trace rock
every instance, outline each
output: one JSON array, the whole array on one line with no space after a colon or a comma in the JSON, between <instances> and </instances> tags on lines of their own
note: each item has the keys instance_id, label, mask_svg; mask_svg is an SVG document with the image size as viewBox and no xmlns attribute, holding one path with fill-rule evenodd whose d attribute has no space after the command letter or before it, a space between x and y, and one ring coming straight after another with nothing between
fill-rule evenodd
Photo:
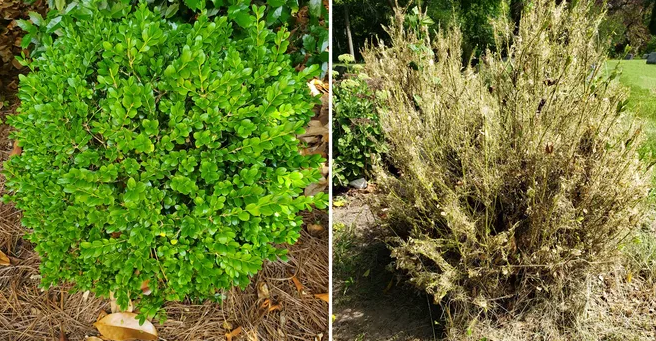
<instances>
[{"instance_id":1,"label":"rock","mask_svg":"<svg viewBox=\"0 0 656 341\"><path fill-rule=\"evenodd\" d=\"M366 180L364 178L360 178L349 182L349 186L350 186L357 189L363 189L367 188L368 184Z\"/></svg>"},{"instance_id":2,"label":"rock","mask_svg":"<svg viewBox=\"0 0 656 341\"><path fill-rule=\"evenodd\" d=\"M625 58L625 60L632 60L634 57L634 55L632 54L627 54Z\"/></svg>"},{"instance_id":3,"label":"rock","mask_svg":"<svg viewBox=\"0 0 656 341\"><path fill-rule=\"evenodd\" d=\"M649 64L656 64L656 52L651 52L653 53L650 53L647 59L646 63Z\"/></svg>"},{"instance_id":4,"label":"rock","mask_svg":"<svg viewBox=\"0 0 656 341\"><path fill-rule=\"evenodd\" d=\"M649 55L650 54L644 54L642 58L643 59L647 59Z\"/></svg>"},{"instance_id":5,"label":"rock","mask_svg":"<svg viewBox=\"0 0 656 341\"><path fill-rule=\"evenodd\" d=\"M333 70L339 73L339 74L336 79L338 80L342 79L347 72L348 72L348 68L346 66L340 65L335 65L333 68Z\"/></svg>"}]
</instances>

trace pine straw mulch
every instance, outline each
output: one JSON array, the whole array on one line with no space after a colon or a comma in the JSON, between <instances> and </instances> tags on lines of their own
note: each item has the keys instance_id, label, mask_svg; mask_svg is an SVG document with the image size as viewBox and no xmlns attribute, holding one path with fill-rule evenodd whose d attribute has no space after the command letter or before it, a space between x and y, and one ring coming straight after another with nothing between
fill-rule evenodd
<instances>
[{"instance_id":1,"label":"pine straw mulch","mask_svg":"<svg viewBox=\"0 0 656 341\"><path fill-rule=\"evenodd\" d=\"M562 316L559 316L558 309L559 302L551 302L524 314L521 319L507 319L493 323L489 321L481 321L475 325L473 334L463 331L455 331L449 341L478 341L484 339L491 341L577 340L592 341L622 341L626 340L639 341L647 341L656 340L656 284L653 280L634 278L629 282L626 269L620 265L602 275L591 275L586 280L586 285L581 294L585 304L582 315L575 321L569 319L567 327L562 325Z\"/></svg>"},{"instance_id":2,"label":"pine straw mulch","mask_svg":"<svg viewBox=\"0 0 656 341\"><path fill-rule=\"evenodd\" d=\"M312 295L329 293L328 216L324 210L304 213L305 224L320 224L324 229L310 234L304 229L298 243L290 247L289 262L267 262L246 290L232 289L222 303L193 304L189 302L166 304L168 319L163 325L155 324L161 340L180 341L205 340L226 340L225 334L241 326L243 331L234 341L247 340L328 340L328 304ZM51 288L44 291L39 288L39 258L33 249L33 245L21 238L26 232L20 223L20 212L10 205L0 203L0 249L10 257L13 265L0 267L0 341L55 340L84 340L86 336L97 336L98 332L93 325L101 311L110 312L110 300L68 291L70 286ZM13 86L1 88L10 104L0 108L0 120L13 113L18 104L12 93L17 83L15 79L7 82ZM263 300L258 297L256 285L261 282L266 282L270 293L272 304L281 304L281 309L268 312L263 307ZM0 162L5 162L12 149L12 142L8 139L9 127L3 123L0 127ZM318 111L315 120L326 121L327 113L327 101L323 101L325 107ZM318 139L315 152L324 154L328 140ZM294 275L305 287L300 291L292 281ZM0 195L4 194L4 177L0 176Z\"/></svg>"}]
</instances>

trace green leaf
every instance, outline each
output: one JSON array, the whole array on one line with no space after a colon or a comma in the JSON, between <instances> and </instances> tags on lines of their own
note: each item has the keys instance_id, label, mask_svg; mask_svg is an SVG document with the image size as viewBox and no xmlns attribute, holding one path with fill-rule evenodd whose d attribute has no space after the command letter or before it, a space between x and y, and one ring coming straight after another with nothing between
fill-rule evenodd
<instances>
[{"instance_id":1,"label":"green leaf","mask_svg":"<svg viewBox=\"0 0 656 341\"><path fill-rule=\"evenodd\" d=\"M267 0L267 4L270 5L268 6L274 8L284 6L286 2L286 0Z\"/></svg>"},{"instance_id":2,"label":"green leaf","mask_svg":"<svg viewBox=\"0 0 656 341\"><path fill-rule=\"evenodd\" d=\"M129 189L133 189L136 188L136 182L134 178L130 177L128 180L127 184L127 188Z\"/></svg>"},{"instance_id":3,"label":"green leaf","mask_svg":"<svg viewBox=\"0 0 656 341\"><path fill-rule=\"evenodd\" d=\"M174 2L174 3L170 5L165 9L164 13L164 17L166 18L170 18L176 14L178 12L179 8L179 4L178 2Z\"/></svg>"},{"instance_id":4,"label":"green leaf","mask_svg":"<svg viewBox=\"0 0 656 341\"><path fill-rule=\"evenodd\" d=\"M43 18L42 17L39 13L30 11L28 15L33 24L37 26L41 26L43 22Z\"/></svg>"},{"instance_id":5,"label":"green leaf","mask_svg":"<svg viewBox=\"0 0 656 341\"><path fill-rule=\"evenodd\" d=\"M250 214L254 216L258 216L260 215L260 211L258 206L255 204L248 204L245 208L245 210L249 212Z\"/></svg>"},{"instance_id":6,"label":"green leaf","mask_svg":"<svg viewBox=\"0 0 656 341\"><path fill-rule=\"evenodd\" d=\"M322 1L320 0L309 0L309 12L311 16L317 18L321 17L322 13Z\"/></svg>"},{"instance_id":7,"label":"green leaf","mask_svg":"<svg viewBox=\"0 0 656 341\"><path fill-rule=\"evenodd\" d=\"M55 8L60 11L64 9L66 5L66 0L55 0Z\"/></svg>"},{"instance_id":8,"label":"green leaf","mask_svg":"<svg viewBox=\"0 0 656 341\"><path fill-rule=\"evenodd\" d=\"M190 9L195 10L201 9L205 8L205 0L184 0L184 2Z\"/></svg>"}]
</instances>

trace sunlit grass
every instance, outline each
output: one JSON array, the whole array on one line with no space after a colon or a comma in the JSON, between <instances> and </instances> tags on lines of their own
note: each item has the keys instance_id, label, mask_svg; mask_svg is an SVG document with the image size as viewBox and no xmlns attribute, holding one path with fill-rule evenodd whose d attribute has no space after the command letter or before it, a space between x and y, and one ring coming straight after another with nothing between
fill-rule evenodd
<instances>
[{"instance_id":1,"label":"sunlit grass","mask_svg":"<svg viewBox=\"0 0 656 341\"><path fill-rule=\"evenodd\" d=\"M620 82L631 89L630 102L631 107L643 118L649 119L652 123L656 124L656 65L647 65L645 60L610 60L607 65L609 70L615 67L619 62L621 71Z\"/></svg>"}]
</instances>

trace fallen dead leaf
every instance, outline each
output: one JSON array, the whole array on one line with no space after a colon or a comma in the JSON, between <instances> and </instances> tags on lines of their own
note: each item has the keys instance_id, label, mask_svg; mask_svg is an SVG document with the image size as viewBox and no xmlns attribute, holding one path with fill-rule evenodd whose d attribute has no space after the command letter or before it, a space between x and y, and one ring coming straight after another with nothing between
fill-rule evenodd
<instances>
[{"instance_id":1,"label":"fallen dead leaf","mask_svg":"<svg viewBox=\"0 0 656 341\"><path fill-rule=\"evenodd\" d=\"M119 312L119 308L115 298L113 292L110 292L110 305L111 313L115 313Z\"/></svg>"},{"instance_id":2,"label":"fallen dead leaf","mask_svg":"<svg viewBox=\"0 0 656 341\"><path fill-rule=\"evenodd\" d=\"M89 337L88 337L84 340L87 341L105 341L100 338L93 336Z\"/></svg>"},{"instance_id":3,"label":"fallen dead leaf","mask_svg":"<svg viewBox=\"0 0 656 341\"><path fill-rule=\"evenodd\" d=\"M322 293L320 294L314 294L314 298L315 297L324 301L328 303L329 301L329 294L327 293Z\"/></svg>"},{"instance_id":4,"label":"fallen dead leaf","mask_svg":"<svg viewBox=\"0 0 656 341\"><path fill-rule=\"evenodd\" d=\"M310 91L313 96L316 96L320 94L324 94L328 93L328 86L322 81L318 79L312 79L312 80L307 83L307 84L310 89Z\"/></svg>"},{"instance_id":5,"label":"fallen dead leaf","mask_svg":"<svg viewBox=\"0 0 656 341\"><path fill-rule=\"evenodd\" d=\"M306 294L303 286L296 276L294 274L291 279L293 282L298 292L302 295Z\"/></svg>"},{"instance_id":6,"label":"fallen dead leaf","mask_svg":"<svg viewBox=\"0 0 656 341\"><path fill-rule=\"evenodd\" d=\"M313 196L317 194L326 190L328 186L328 182L325 177L322 177L322 178L319 182L308 185L305 189L303 193L307 196Z\"/></svg>"},{"instance_id":7,"label":"fallen dead leaf","mask_svg":"<svg viewBox=\"0 0 656 341\"><path fill-rule=\"evenodd\" d=\"M90 294L90 291L88 290L84 292L82 298L83 296L83 301L85 302L87 301Z\"/></svg>"},{"instance_id":8,"label":"fallen dead leaf","mask_svg":"<svg viewBox=\"0 0 656 341\"><path fill-rule=\"evenodd\" d=\"M146 279L146 280L142 282L141 287L141 289L144 295L149 295L153 292L152 291L149 286L150 279Z\"/></svg>"},{"instance_id":9,"label":"fallen dead leaf","mask_svg":"<svg viewBox=\"0 0 656 341\"><path fill-rule=\"evenodd\" d=\"M154 326L151 322L146 320L143 325L139 325L139 320L136 318L137 314L129 312L123 312L119 313L114 313L106 316L94 324L103 337L115 341L144 340L158 340L158 335Z\"/></svg>"},{"instance_id":10,"label":"fallen dead leaf","mask_svg":"<svg viewBox=\"0 0 656 341\"><path fill-rule=\"evenodd\" d=\"M278 304L272 305L270 306L268 310L268 312L279 310L283 309L282 308L282 304L280 303L276 303Z\"/></svg>"},{"instance_id":11,"label":"fallen dead leaf","mask_svg":"<svg viewBox=\"0 0 656 341\"><path fill-rule=\"evenodd\" d=\"M226 338L227 341L232 341L233 338L239 335L242 331L242 327L240 326L238 327L229 333L225 334Z\"/></svg>"},{"instance_id":12,"label":"fallen dead leaf","mask_svg":"<svg viewBox=\"0 0 656 341\"><path fill-rule=\"evenodd\" d=\"M106 316L109 314L103 310L101 310L97 318L96 322L97 322L101 320Z\"/></svg>"},{"instance_id":13,"label":"fallen dead leaf","mask_svg":"<svg viewBox=\"0 0 656 341\"><path fill-rule=\"evenodd\" d=\"M323 135L328 133L328 128L319 124L321 124L319 121L310 121L313 122L317 122L318 124L319 125L311 125L307 128L305 133L300 135L299 134L299 138L310 136L322 136L323 138Z\"/></svg>"},{"instance_id":14,"label":"fallen dead leaf","mask_svg":"<svg viewBox=\"0 0 656 341\"><path fill-rule=\"evenodd\" d=\"M313 236L319 236L325 229L322 225L318 224L311 224L307 225L307 231Z\"/></svg>"},{"instance_id":15,"label":"fallen dead leaf","mask_svg":"<svg viewBox=\"0 0 656 341\"><path fill-rule=\"evenodd\" d=\"M267 300L270 296L270 293L267 285L266 282L262 281L262 282L257 283L257 288L258 298L263 299L267 298Z\"/></svg>"},{"instance_id":16,"label":"fallen dead leaf","mask_svg":"<svg viewBox=\"0 0 656 341\"><path fill-rule=\"evenodd\" d=\"M13 144L13 148L9 155L9 156L20 155L21 155L22 151L22 148L19 146L18 141L14 141Z\"/></svg>"},{"instance_id":17,"label":"fallen dead leaf","mask_svg":"<svg viewBox=\"0 0 656 341\"><path fill-rule=\"evenodd\" d=\"M7 266L11 265L10 259L9 258L6 254L1 251L0 252L0 266Z\"/></svg>"},{"instance_id":18,"label":"fallen dead leaf","mask_svg":"<svg viewBox=\"0 0 656 341\"><path fill-rule=\"evenodd\" d=\"M23 68L23 66L17 59L13 59L12 61L12 65L17 69L19 69L19 70Z\"/></svg>"}]
</instances>

